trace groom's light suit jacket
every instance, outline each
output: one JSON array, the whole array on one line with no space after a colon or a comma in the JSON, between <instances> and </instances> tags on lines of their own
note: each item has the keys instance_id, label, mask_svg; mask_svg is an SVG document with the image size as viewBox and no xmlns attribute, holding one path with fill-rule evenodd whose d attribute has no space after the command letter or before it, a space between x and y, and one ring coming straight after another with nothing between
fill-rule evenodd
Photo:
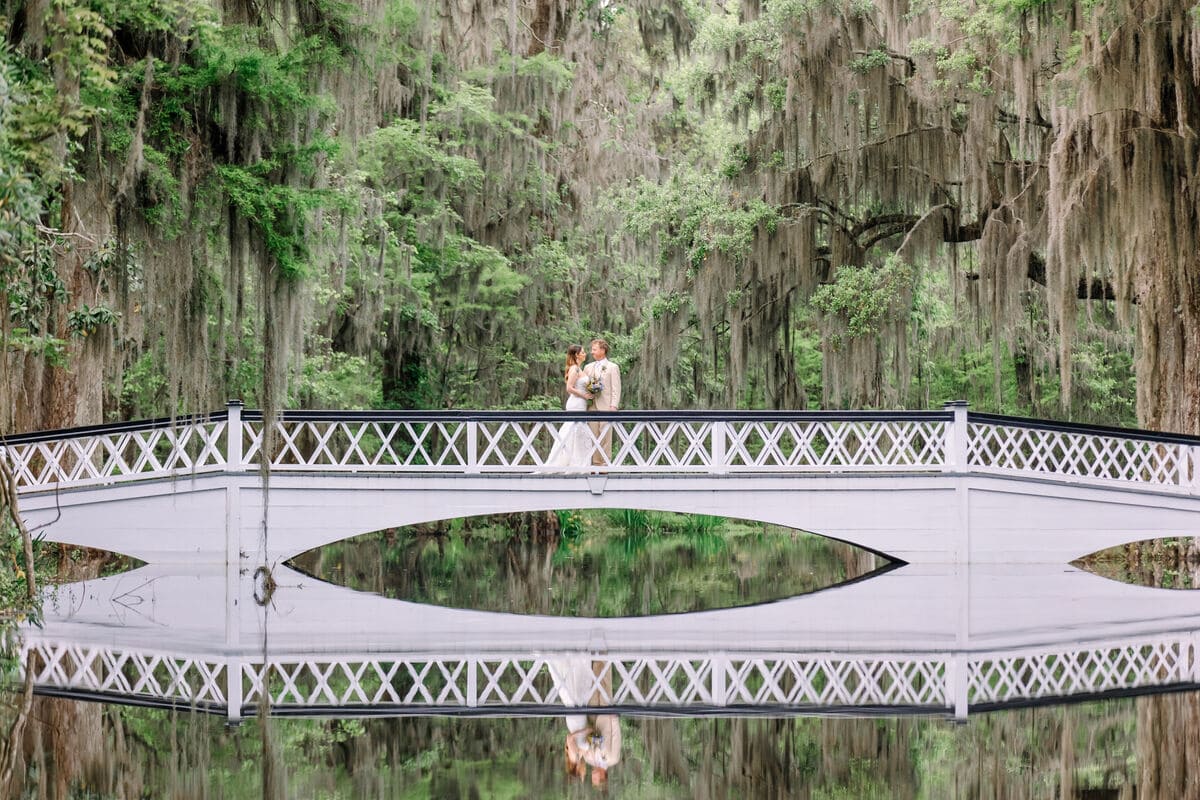
<instances>
[{"instance_id":1,"label":"groom's light suit jacket","mask_svg":"<svg viewBox=\"0 0 1200 800\"><path fill-rule=\"evenodd\" d=\"M621 378L619 366L607 359L586 364L583 371L590 377L600 377L604 385L602 390L592 401L594 409L598 411L609 411L620 407L621 391Z\"/></svg>"}]
</instances>

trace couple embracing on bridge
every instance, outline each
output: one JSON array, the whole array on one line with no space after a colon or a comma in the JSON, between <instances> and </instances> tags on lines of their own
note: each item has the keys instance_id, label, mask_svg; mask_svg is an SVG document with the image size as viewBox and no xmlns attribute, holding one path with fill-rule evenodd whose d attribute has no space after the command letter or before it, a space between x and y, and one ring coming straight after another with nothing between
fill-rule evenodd
<instances>
[{"instance_id":1,"label":"couple embracing on bridge","mask_svg":"<svg viewBox=\"0 0 1200 800\"><path fill-rule=\"evenodd\" d=\"M608 358L609 346L604 339L594 339L590 345L591 361L585 364L586 356L582 345L572 345L567 348L564 377L566 395L565 412L619 411L621 396L621 375L619 366ZM597 422L591 423L568 422L559 428L557 440L544 465L551 471L584 471L591 467L607 467L611 456L612 432L609 425Z\"/></svg>"}]
</instances>

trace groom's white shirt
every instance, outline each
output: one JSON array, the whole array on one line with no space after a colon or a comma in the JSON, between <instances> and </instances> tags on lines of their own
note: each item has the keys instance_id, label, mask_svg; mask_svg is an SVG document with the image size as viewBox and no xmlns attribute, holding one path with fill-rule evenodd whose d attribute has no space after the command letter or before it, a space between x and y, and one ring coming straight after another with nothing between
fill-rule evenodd
<instances>
[{"instance_id":1,"label":"groom's white shirt","mask_svg":"<svg viewBox=\"0 0 1200 800\"><path fill-rule=\"evenodd\" d=\"M602 391L594 400L594 409L603 411L619 409L621 396L621 378L619 365L605 358L585 365L585 371L589 377L600 376L604 384Z\"/></svg>"}]
</instances>

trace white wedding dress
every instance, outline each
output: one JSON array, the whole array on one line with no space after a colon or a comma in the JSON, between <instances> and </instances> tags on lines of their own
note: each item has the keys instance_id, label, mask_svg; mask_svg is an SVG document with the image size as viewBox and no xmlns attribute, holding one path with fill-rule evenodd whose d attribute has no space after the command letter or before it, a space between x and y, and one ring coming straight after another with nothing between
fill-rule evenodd
<instances>
[{"instance_id":1,"label":"white wedding dress","mask_svg":"<svg viewBox=\"0 0 1200 800\"><path fill-rule=\"evenodd\" d=\"M597 680L592 668L591 659L570 658L568 659L551 659L546 662L562 705L569 708L580 709L586 707L595 692ZM564 717L569 733L577 733L587 727L587 714L574 714Z\"/></svg>"},{"instance_id":2,"label":"white wedding dress","mask_svg":"<svg viewBox=\"0 0 1200 800\"><path fill-rule=\"evenodd\" d=\"M590 470L593 440L588 425L583 422L568 422L560 426L557 433L557 440L544 464L546 471L559 472L580 472ZM564 409L568 412L583 412L587 410L587 402L584 398L574 394L568 394ZM576 390L585 391L588 377L581 373L575 384Z\"/></svg>"}]
</instances>

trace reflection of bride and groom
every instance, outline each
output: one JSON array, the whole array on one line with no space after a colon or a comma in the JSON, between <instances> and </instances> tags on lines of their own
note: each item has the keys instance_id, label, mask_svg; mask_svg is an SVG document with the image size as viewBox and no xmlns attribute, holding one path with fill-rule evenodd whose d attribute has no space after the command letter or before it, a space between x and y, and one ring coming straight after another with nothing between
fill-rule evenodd
<instances>
[{"instance_id":1,"label":"reflection of bride and groom","mask_svg":"<svg viewBox=\"0 0 1200 800\"><path fill-rule=\"evenodd\" d=\"M566 773L570 778L583 781L591 766L591 781L594 786L603 787L607 785L607 770L619 762L621 755L621 733L618 716L611 714L590 715L576 714L565 717L568 732L564 745ZM612 696L612 668L608 663L584 658L570 658L550 661L549 666L563 705L572 708L582 709L588 706L610 705Z\"/></svg>"},{"instance_id":2,"label":"reflection of bride and groom","mask_svg":"<svg viewBox=\"0 0 1200 800\"><path fill-rule=\"evenodd\" d=\"M609 344L601 338L591 341L590 350L592 361L584 365L585 355L582 345L572 345L567 349L565 369L565 388L567 396L564 410L569 412L598 411L618 411L621 395L621 376L619 366L608 359ZM567 422L559 428L554 446L544 464L548 471L582 471L607 466L611 457L612 433L610 425L599 423Z\"/></svg>"}]
</instances>

